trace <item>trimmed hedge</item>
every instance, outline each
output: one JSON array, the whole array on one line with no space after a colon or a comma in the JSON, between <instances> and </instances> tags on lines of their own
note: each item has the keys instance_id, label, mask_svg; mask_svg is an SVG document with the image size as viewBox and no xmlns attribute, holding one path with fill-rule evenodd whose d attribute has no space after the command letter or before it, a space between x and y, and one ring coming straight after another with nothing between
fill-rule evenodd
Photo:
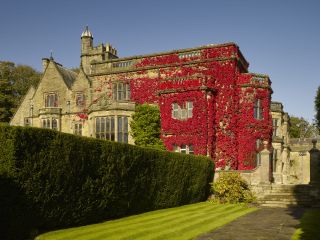
<instances>
[{"instance_id":1,"label":"trimmed hedge","mask_svg":"<svg viewBox=\"0 0 320 240\"><path fill-rule=\"evenodd\" d=\"M213 163L208 157L179 154L90 138L86 138L44 129L0 126L0 199L1 209L6 208L0 212L1 228L0 239L21 239L31 232L35 232L88 224L152 210L177 206L206 200L209 193L214 169Z\"/></svg>"}]
</instances>

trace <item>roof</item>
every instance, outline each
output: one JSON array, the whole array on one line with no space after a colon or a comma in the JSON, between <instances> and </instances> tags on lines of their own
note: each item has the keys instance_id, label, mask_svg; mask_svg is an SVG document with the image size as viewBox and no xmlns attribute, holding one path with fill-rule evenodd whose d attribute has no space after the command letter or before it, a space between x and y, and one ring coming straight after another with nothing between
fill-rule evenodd
<instances>
[{"instance_id":1,"label":"roof","mask_svg":"<svg viewBox=\"0 0 320 240\"><path fill-rule=\"evenodd\" d=\"M61 64L56 63L55 65L57 68L57 69L62 77L68 88L72 88L71 87L76 78L78 74L71 70L65 68L60 65Z\"/></svg>"}]
</instances>

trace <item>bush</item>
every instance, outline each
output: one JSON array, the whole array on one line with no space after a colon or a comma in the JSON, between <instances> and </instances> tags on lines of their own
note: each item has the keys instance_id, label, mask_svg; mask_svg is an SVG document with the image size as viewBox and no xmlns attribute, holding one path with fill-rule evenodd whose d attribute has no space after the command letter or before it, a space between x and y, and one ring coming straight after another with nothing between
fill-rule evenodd
<instances>
[{"instance_id":1,"label":"bush","mask_svg":"<svg viewBox=\"0 0 320 240\"><path fill-rule=\"evenodd\" d=\"M255 198L253 194L249 188L249 186L245 180L241 177L239 173L235 172L221 172L219 177L216 181L212 183L212 190L214 195L214 199L221 203L239 203L243 202L248 203L252 202L256 199Z\"/></svg>"},{"instance_id":2,"label":"bush","mask_svg":"<svg viewBox=\"0 0 320 240\"><path fill-rule=\"evenodd\" d=\"M10 211L5 211L1 217L10 221L2 223L1 228L19 229L21 222L27 222L26 227L34 232L38 230L42 231L88 224L110 219L157 209L171 207L198 202L206 199L210 190L209 182L212 181L214 167L212 161L205 157L179 154L90 138L79 137L45 129L0 126L0 177L4 179L0 185L2 193L8 192L12 200L8 201L1 195L0 203L4 203L7 209L14 207L17 217L12 217ZM10 238L0 235L0 239L25 239L25 237ZM15 204L18 200L19 204Z\"/></svg>"}]
</instances>

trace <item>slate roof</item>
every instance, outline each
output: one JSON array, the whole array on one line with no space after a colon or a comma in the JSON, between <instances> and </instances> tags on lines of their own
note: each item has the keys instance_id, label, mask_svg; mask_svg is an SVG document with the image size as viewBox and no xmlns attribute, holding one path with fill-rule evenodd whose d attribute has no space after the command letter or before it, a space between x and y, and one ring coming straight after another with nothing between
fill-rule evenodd
<instances>
[{"instance_id":1,"label":"slate roof","mask_svg":"<svg viewBox=\"0 0 320 240\"><path fill-rule=\"evenodd\" d=\"M59 64L56 64L57 69L61 75L68 88L72 88L71 87L76 78L78 74L73 71L70 70L63 67Z\"/></svg>"}]
</instances>

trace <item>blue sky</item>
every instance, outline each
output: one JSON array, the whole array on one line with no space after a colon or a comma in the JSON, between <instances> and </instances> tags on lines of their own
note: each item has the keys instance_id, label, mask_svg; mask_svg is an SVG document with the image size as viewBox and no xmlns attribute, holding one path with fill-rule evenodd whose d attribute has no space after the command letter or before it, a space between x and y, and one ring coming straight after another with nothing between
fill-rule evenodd
<instances>
[{"instance_id":1,"label":"blue sky","mask_svg":"<svg viewBox=\"0 0 320 240\"><path fill-rule=\"evenodd\" d=\"M94 44L110 42L118 51L120 57L145 54L176 49L192 47L214 43L236 42L243 54L250 64L250 72L262 73L270 75L274 92L272 100L283 102L285 109L290 115L301 116L311 121L314 116L314 99L317 88L320 84L320 77L318 71L320 67L320 1L314 0L305 1L289 0L227 0L221 1L211 0L148 0L121 1L95 0L58 0L54 1L36 0L7 0L1 2L0 27L0 60L8 60L20 64L27 64L41 71L41 58L49 56L52 49L55 60L67 67L78 67L80 60L80 35L87 24L94 35Z\"/></svg>"}]
</instances>

